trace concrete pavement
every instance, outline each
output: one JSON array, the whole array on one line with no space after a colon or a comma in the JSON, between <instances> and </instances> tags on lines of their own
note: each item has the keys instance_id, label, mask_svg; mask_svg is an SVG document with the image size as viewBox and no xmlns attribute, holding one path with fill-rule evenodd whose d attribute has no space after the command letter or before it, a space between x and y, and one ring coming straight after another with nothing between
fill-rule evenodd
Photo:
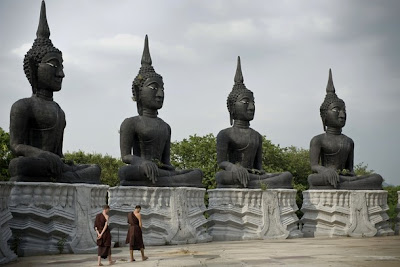
<instances>
[{"instance_id":1,"label":"concrete pavement","mask_svg":"<svg viewBox=\"0 0 400 267\"><path fill-rule=\"evenodd\" d=\"M400 236L391 236L387 237L357 238L306 238L279 240L226 241L187 245L146 247L145 254L150 257L148 261L142 262L139 252L135 252L136 261L132 263L128 262L129 258L129 252L128 247L116 248L112 250L114 260L117 260L114 266L211 266L227 266L231 267L242 266L339 266L400 266ZM4 266L96 266L97 254L63 254L62 255L27 257L19 258L17 262L10 263ZM104 265L108 266L108 260L101 260Z\"/></svg>"}]
</instances>

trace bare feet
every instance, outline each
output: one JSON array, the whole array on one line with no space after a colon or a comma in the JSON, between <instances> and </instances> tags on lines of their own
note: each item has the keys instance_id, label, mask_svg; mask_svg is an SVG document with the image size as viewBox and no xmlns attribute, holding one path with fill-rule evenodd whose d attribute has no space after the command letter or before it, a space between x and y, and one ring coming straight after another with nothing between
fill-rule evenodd
<instances>
[{"instance_id":1,"label":"bare feet","mask_svg":"<svg viewBox=\"0 0 400 267\"><path fill-rule=\"evenodd\" d=\"M144 261L148 259L147 255L146 257L145 255L143 258L142 256L142 261Z\"/></svg>"},{"instance_id":2,"label":"bare feet","mask_svg":"<svg viewBox=\"0 0 400 267\"><path fill-rule=\"evenodd\" d=\"M135 259L131 259L130 262L136 261L135 260Z\"/></svg>"},{"instance_id":3,"label":"bare feet","mask_svg":"<svg viewBox=\"0 0 400 267\"><path fill-rule=\"evenodd\" d=\"M109 261L109 265L113 265L116 261L115 260L113 261Z\"/></svg>"},{"instance_id":4,"label":"bare feet","mask_svg":"<svg viewBox=\"0 0 400 267\"><path fill-rule=\"evenodd\" d=\"M99 263L98 266L103 266L103 264L101 263Z\"/></svg>"}]
</instances>

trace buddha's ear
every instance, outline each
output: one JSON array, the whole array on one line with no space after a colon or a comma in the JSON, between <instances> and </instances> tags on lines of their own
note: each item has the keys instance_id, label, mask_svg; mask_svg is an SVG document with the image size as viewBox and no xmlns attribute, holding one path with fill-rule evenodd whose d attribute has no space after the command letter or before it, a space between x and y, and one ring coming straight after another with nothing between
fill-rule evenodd
<instances>
[{"instance_id":1,"label":"buddha's ear","mask_svg":"<svg viewBox=\"0 0 400 267\"><path fill-rule=\"evenodd\" d=\"M139 115L142 115L143 113L142 102L141 104L140 90L139 85L138 87L135 83L133 86L134 89L133 89L135 93L134 97L137 104L137 110Z\"/></svg>"},{"instance_id":2,"label":"buddha's ear","mask_svg":"<svg viewBox=\"0 0 400 267\"><path fill-rule=\"evenodd\" d=\"M230 124L232 127L233 123L233 115L234 114L230 113Z\"/></svg>"},{"instance_id":3,"label":"buddha's ear","mask_svg":"<svg viewBox=\"0 0 400 267\"><path fill-rule=\"evenodd\" d=\"M37 75L37 68L35 60L32 56L30 59L29 57L29 64L30 72L29 70L30 75L30 79L33 93L34 95L36 93L38 80Z\"/></svg>"},{"instance_id":4,"label":"buddha's ear","mask_svg":"<svg viewBox=\"0 0 400 267\"><path fill-rule=\"evenodd\" d=\"M325 118L322 118L323 127L324 133L326 130L326 125Z\"/></svg>"}]
</instances>

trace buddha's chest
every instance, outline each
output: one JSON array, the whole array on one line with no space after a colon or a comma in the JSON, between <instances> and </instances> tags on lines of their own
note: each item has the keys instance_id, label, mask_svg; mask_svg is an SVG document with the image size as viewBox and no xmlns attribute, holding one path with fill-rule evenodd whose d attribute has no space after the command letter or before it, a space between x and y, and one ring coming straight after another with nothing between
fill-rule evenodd
<instances>
[{"instance_id":1,"label":"buddha's chest","mask_svg":"<svg viewBox=\"0 0 400 267\"><path fill-rule=\"evenodd\" d=\"M350 152L351 148L351 144L346 136L340 135L336 136L327 136L323 139L322 146L322 153L327 156L340 154L341 155L346 155Z\"/></svg>"},{"instance_id":2,"label":"buddha's chest","mask_svg":"<svg viewBox=\"0 0 400 267\"><path fill-rule=\"evenodd\" d=\"M169 139L169 134L168 127L166 123L156 118L146 118L141 120L139 124L137 125L136 134L139 141L148 143L149 142L160 142L162 143Z\"/></svg>"},{"instance_id":3,"label":"buddha's chest","mask_svg":"<svg viewBox=\"0 0 400 267\"><path fill-rule=\"evenodd\" d=\"M39 101L33 101L31 108L32 113L30 117L30 125L32 129L39 130L49 130L53 129L59 131L64 129L66 124L65 115L62 109L55 102L51 101L37 100Z\"/></svg>"},{"instance_id":4,"label":"buddha's chest","mask_svg":"<svg viewBox=\"0 0 400 267\"><path fill-rule=\"evenodd\" d=\"M252 131L249 129L239 129L233 133L230 137L230 146L229 146L231 151L246 152L256 152L258 148L259 144L259 139L257 135L254 131Z\"/></svg>"}]
</instances>

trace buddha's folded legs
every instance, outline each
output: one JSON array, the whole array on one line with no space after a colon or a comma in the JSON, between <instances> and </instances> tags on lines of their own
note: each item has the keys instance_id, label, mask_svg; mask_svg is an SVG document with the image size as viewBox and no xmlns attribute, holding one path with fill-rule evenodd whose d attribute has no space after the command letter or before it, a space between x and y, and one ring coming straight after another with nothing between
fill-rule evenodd
<instances>
[{"instance_id":1,"label":"buddha's folded legs","mask_svg":"<svg viewBox=\"0 0 400 267\"><path fill-rule=\"evenodd\" d=\"M11 160L9 167L9 172L11 177L10 181L25 182L54 182L55 178L52 178L49 171L49 164L47 160L42 158L32 157L19 157Z\"/></svg>"},{"instance_id":2,"label":"buddha's folded legs","mask_svg":"<svg viewBox=\"0 0 400 267\"><path fill-rule=\"evenodd\" d=\"M383 179L379 174L370 174L372 175L360 176L345 176L339 175L339 182L336 189L353 190L371 190L382 189L382 185ZM308 182L311 189L335 189L333 185L329 185L328 179L317 173L314 174L311 174L308 178Z\"/></svg>"},{"instance_id":3,"label":"buddha's folded legs","mask_svg":"<svg viewBox=\"0 0 400 267\"><path fill-rule=\"evenodd\" d=\"M260 188L262 184L266 184L268 190L269 189L292 189L292 181L293 177L291 173L289 172L284 172L282 173L267 173L262 175L258 175L250 174L250 177L249 188Z\"/></svg>"},{"instance_id":4,"label":"buddha's folded legs","mask_svg":"<svg viewBox=\"0 0 400 267\"><path fill-rule=\"evenodd\" d=\"M195 187L203 187L202 182L202 171L198 169L191 170L175 171L171 171L162 169L158 169L158 174L156 183L154 185L149 178L145 176L145 172L142 166L138 165L125 165L120 168L118 174L120 181L120 185L127 186L161 186L159 187L167 186L176 187L180 186Z\"/></svg>"},{"instance_id":5,"label":"buddha's folded legs","mask_svg":"<svg viewBox=\"0 0 400 267\"><path fill-rule=\"evenodd\" d=\"M315 173L308 176L308 180L309 188L312 189L335 189L333 185L329 184L328 179L317 173Z\"/></svg>"},{"instance_id":6,"label":"buddha's folded legs","mask_svg":"<svg viewBox=\"0 0 400 267\"><path fill-rule=\"evenodd\" d=\"M101 174L101 168L96 164L92 165L88 164L80 164L76 165L69 166L70 170L62 173L60 177L56 179L56 182L65 183L81 183L98 184L100 183L99 178Z\"/></svg>"},{"instance_id":7,"label":"buddha's folded legs","mask_svg":"<svg viewBox=\"0 0 400 267\"><path fill-rule=\"evenodd\" d=\"M100 167L97 165L90 165L86 164L78 165L68 165L64 164L63 171L60 175L57 176L51 173L51 165L47 159L35 157L18 157L11 160L9 167L9 172L11 177L10 181L27 182L49 182L72 183L99 183L99 179L101 171Z\"/></svg>"},{"instance_id":8,"label":"buddha's folded legs","mask_svg":"<svg viewBox=\"0 0 400 267\"><path fill-rule=\"evenodd\" d=\"M382 189L382 185L383 179L381 175L377 174L370 174L372 175L358 176L340 176L340 183L337 189L356 190L377 190Z\"/></svg>"},{"instance_id":9,"label":"buddha's folded legs","mask_svg":"<svg viewBox=\"0 0 400 267\"><path fill-rule=\"evenodd\" d=\"M249 172L249 177L248 188L254 189L258 189L262 187L262 183L267 185L267 189L275 189L279 188L286 189L292 189L292 174L289 172L284 172L282 173L269 173L261 175L251 174ZM221 171L216 174L217 188L245 188L239 181L237 172L226 171Z\"/></svg>"}]
</instances>

